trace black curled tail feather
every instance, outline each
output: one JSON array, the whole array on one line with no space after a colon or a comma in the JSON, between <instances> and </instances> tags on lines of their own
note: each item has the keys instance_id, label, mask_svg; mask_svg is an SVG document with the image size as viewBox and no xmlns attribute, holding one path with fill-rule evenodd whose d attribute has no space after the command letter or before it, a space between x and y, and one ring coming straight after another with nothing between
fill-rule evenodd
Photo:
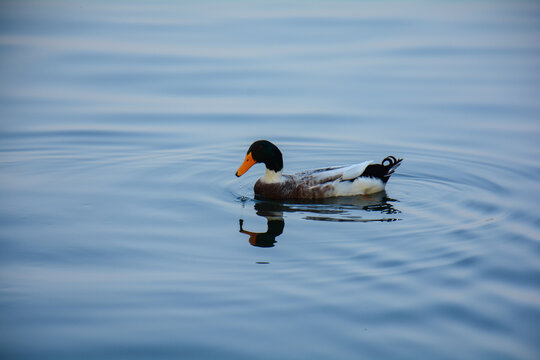
<instances>
[{"instance_id":1,"label":"black curled tail feather","mask_svg":"<svg viewBox=\"0 0 540 360\"><path fill-rule=\"evenodd\" d=\"M366 177L372 177L381 179L385 184L390 177L401 163L402 159L398 159L393 156L388 156L382 160L381 164L372 164L366 167L364 171L361 176Z\"/></svg>"},{"instance_id":2,"label":"black curled tail feather","mask_svg":"<svg viewBox=\"0 0 540 360\"><path fill-rule=\"evenodd\" d=\"M388 156L380 163L384 166L391 166L398 162L399 162L403 159L399 159L399 161L393 156ZM384 164L387 162L388 162L388 164Z\"/></svg>"},{"instance_id":3,"label":"black curled tail feather","mask_svg":"<svg viewBox=\"0 0 540 360\"><path fill-rule=\"evenodd\" d=\"M400 166L401 162L404 159L397 159L393 156L387 156L381 163L381 165L388 169L387 171L387 175L385 175L389 178L391 174L393 174L396 169Z\"/></svg>"}]
</instances>

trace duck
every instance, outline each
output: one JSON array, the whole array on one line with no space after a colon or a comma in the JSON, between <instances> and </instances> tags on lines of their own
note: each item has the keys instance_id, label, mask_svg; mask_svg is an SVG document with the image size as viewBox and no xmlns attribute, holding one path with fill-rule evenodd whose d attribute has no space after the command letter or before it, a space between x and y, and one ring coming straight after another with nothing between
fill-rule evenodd
<instances>
[{"instance_id":1,"label":"duck","mask_svg":"<svg viewBox=\"0 0 540 360\"><path fill-rule=\"evenodd\" d=\"M393 156L388 156L379 163L372 161L366 161L356 164L345 166L337 166L303 171L289 175L282 173L283 167L283 156L278 147L268 140L259 140L252 143L247 152L243 162L236 172L237 177L241 176L257 163L263 163L267 168L265 174L257 180L254 186L254 191L257 198L276 200L298 200L303 199L310 200L346 196L369 195L384 191L390 177L400 165L403 159L399 159Z\"/></svg>"}]
</instances>

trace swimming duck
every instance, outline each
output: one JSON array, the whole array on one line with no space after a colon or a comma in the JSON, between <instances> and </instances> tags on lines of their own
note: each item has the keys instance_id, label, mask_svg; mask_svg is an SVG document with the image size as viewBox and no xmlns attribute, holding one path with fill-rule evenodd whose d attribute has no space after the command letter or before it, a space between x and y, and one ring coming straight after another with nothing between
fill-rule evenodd
<instances>
[{"instance_id":1,"label":"swimming duck","mask_svg":"<svg viewBox=\"0 0 540 360\"><path fill-rule=\"evenodd\" d=\"M392 156L388 156L379 164L369 161L347 166L339 166L305 171L289 175L282 174L283 164L282 152L272 143L266 140L260 140L255 142L249 147L244 161L235 174L238 178L242 175L256 163L264 163L266 167L266 173L254 184L254 191L257 196L268 199L317 199L342 196L367 195L383 191L388 180L395 170L401 163L402 159L397 159Z\"/></svg>"}]
</instances>

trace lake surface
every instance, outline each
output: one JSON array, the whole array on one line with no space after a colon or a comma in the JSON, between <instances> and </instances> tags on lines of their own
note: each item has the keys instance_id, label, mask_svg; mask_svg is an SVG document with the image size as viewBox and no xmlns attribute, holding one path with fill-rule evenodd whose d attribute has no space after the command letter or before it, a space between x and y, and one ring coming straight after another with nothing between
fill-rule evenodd
<instances>
[{"instance_id":1,"label":"lake surface","mask_svg":"<svg viewBox=\"0 0 540 360\"><path fill-rule=\"evenodd\" d=\"M281 2L4 1L0 5L0 351L1 359L539 359L540 351L540 4L526 1L402 2L305 1ZM382 194L314 202L268 202L255 200L252 187L265 168L258 164L238 180L234 175L249 145L257 139L270 139L283 150L286 172L399 156L405 160Z\"/></svg>"}]
</instances>

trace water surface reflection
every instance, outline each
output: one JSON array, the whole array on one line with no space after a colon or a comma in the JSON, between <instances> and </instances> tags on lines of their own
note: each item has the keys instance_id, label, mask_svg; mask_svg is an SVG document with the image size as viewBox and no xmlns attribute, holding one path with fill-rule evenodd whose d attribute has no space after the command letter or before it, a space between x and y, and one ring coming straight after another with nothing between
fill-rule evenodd
<instances>
[{"instance_id":1,"label":"water surface reflection","mask_svg":"<svg viewBox=\"0 0 540 360\"><path fill-rule=\"evenodd\" d=\"M266 218L267 222L267 232L254 232L244 229L244 220L239 218L240 232L249 236L249 243L254 246L261 247L273 247L277 241L276 238L282 234L285 226L283 213L299 213L305 215L301 218L308 220L339 222L388 222L400 220L396 215L401 212L394 207L393 203L398 201L388 197L384 191L379 193L365 196L331 198L314 201L303 201L299 200L292 202L269 201L260 199L255 199L254 208L257 215ZM380 213L381 215L374 218L367 218L357 213L364 212Z\"/></svg>"}]
</instances>

